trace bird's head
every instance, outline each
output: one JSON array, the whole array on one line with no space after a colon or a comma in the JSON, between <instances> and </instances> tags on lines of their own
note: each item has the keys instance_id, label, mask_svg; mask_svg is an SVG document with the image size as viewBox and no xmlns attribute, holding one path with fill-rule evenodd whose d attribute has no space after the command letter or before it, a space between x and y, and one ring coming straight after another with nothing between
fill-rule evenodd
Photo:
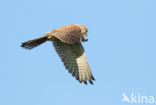
<instances>
[{"instance_id":1,"label":"bird's head","mask_svg":"<svg viewBox=\"0 0 156 105\"><path fill-rule=\"evenodd\" d=\"M77 25L80 27L81 31L82 34L86 36L88 35L88 29L83 25Z\"/></svg>"}]
</instances>

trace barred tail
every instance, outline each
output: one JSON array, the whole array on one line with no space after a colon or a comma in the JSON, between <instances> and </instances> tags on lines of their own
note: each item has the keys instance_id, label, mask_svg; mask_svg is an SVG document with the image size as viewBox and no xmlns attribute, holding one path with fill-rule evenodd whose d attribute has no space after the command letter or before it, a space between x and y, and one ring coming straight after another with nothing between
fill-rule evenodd
<instances>
[{"instance_id":1,"label":"barred tail","mask_svg":"<svg viewBox=\"0 0 156 105\"><path fill-rule=\"evenodd\" d=\"M41 37L36 39L30 40L26 42L22 43L21 47L25 48L26 49L31 49L38 46L43 43L47 41L47 36L43 36L45 37Z\"/></svg>"}]
</instances>

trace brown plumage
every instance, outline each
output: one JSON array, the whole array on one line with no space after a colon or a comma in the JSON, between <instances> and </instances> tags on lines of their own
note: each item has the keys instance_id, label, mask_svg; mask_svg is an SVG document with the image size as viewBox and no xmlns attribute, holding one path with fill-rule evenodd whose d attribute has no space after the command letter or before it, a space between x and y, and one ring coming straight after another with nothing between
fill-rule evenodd
<instances>
[{"instance_id":1,"label":"brown plumage","mask_svg":"<svg viewBox=\"0 0 156 105\"><path fill-rule=\"evenodd\" d=\"M76 24L72 24L70 25L62 26L62 27L55 29L47 33L41 37L36 39L32 40L22 43L21 47L25 48L26 49L31 49L47 41L52 41L55 49L58 54L63 62L67 70L68 68L69 73L71 73L80 83L83 82L86 84L87 84L87 80L92 84L93 84L92 80L95 80L92 74L87 60L85 55L83 45L82 47L81 41L84 42L88 41L84 38L84 35L87 35L88 31L88 30L85 26Z\"/></svg>"}]
</instances>

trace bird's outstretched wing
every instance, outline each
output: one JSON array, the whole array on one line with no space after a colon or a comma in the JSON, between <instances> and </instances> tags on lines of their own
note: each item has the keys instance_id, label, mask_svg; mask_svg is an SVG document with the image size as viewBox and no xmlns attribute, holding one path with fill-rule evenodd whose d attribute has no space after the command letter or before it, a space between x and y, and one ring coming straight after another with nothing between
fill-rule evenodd
<instances>
[{"instance_id":1,"label":"bird's outstretched wing","mask_svg":"<svg viewBox=\"0 0 156 105\"><path fill-rule=\"evenodd\" d=\"M66 70L67 68L70 74L71 72L72 76L74 76L81 84L82 80L85 84L87 84L87 80L92 84L93 84L92 80L95 80L91 72L88 62L86 58L82 44L80 42L72 44L67 44L63 42L59 41L61 40L55 39L57 40L53 41L53 45L54 45L56 51L62 60L66 68Z\"/></svg>"}]
</instances>

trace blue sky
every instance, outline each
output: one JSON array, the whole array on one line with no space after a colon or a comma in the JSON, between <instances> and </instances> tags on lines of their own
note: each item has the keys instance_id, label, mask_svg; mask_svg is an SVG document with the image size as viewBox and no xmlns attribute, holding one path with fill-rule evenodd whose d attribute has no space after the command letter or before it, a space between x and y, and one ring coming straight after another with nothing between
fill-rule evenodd
<instances>
[{"instance_id":1,"label":"blue sky","mask_svg":"<svg viewBox=\"0 0 156 105\"><path fill-rule=\"evenodd\" d=\"M0 0L0 21L1 37L0 46L1 50L0 57L0 105L98 105L129 105L129 103L121 103L122 93L129 95L132 93L156 97L156 86L155 82L156 78L156 16L155 12L156 10L156 0L78 0L77 1L71 0L24 0ZM91 67L93 74L96 80L93 85L89 85L79 84L65 69L60 59L54 49L51 42L48 42L32 50L25 50L20 47L21 43L28 40L39 37L50 30L66 24L83 24L87 26L89 31L87 43L83 43L89 63Z\"/></svg>"}]
</instances>

